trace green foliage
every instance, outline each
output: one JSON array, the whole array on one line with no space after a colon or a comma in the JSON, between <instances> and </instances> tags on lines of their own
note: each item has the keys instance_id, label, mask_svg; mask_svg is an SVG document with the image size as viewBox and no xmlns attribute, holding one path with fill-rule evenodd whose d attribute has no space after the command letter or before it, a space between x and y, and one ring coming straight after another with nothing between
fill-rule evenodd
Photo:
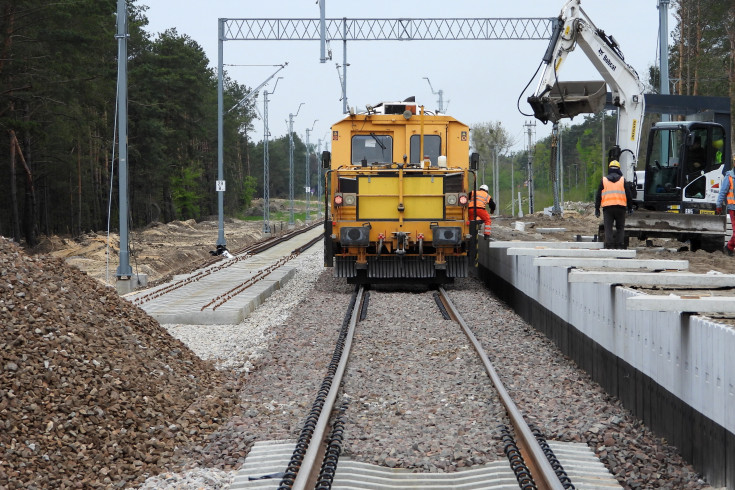
<instances>
[{"instance_id":1,"label":"green foliage","mask_svg":"<svg viewBox=\"0 0 735 490\"><path fill-rule=\"evenodd\" d=\"M245 209L249 208L256 191L257 183L255 177L251 176L246 176L243 182L243 185L241 197L242 201L242 208Z\"/></svg>"},{"instance_id":2,"label":"green foliage","mask_svg":"<svg viewBox=\"0 0 735 490\"><path fill-rule=\"evenodd\" d=\"M25 172L17 172L14 181L9 178L8 150L0 158L0 234L11 235L19 223L14 222L12 209L18 209L19 221L43 233L72 233L104 229L107 223L108 195L113 190L111 223L118 224L117 161L111 161L113 148L117 159L117 146L112 136L115 123L117 67L116 2L109 0L59 0L51 3L38 0L8 0L0 5L0 44L3 48L0 72L0 147L8 149L10 130L17 134L33 177L36 195L24 198ZM129 1L128 84L128 152L129 204L132 226L141 226L156 218L165 221L178 217L201 218L216 213L217 147L217 79L203 50L192 38L170 29L153 38L141 28L146 25L145 8ZM247 132L255 115L251 102L237 107L225 116L225 178L232 192L225 193L225 212L234 215L253 194L249 171ZM225 105L232 108L249 90L225 76ZM11 202L12 187L19 191L19 198Z\"/></svg>"},{"instance_id":3,"label":"green foliage","mask_svg":"<svg viewBox=\"0 0 735 490\"><path fill-rule=\"evenodd\" d=\"M171 190L173 201L178 219L184 220L198 217L200 213L199 203L202 199L202 195L198 191L198 182L201 177L202 170L194 167L187 167L180 170L180 174L172 177Z\"/></svg>"}]
</instances>

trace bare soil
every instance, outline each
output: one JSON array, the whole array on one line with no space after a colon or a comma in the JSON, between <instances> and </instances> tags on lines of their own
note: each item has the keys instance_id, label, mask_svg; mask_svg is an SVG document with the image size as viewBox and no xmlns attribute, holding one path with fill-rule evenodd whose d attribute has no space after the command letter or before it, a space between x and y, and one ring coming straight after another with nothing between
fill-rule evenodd
<instances>
[{"instance_id":1,"label":"bare soil","mask_svg":"<svg viewBox=\"0 0 735 490\"><path fill-rule=\"evenodd\" d=\"M170 280L173 275L185 273L203 265L214 258L209 252L215 250L219 232L219 226L216 216L208 220L198 222L193 219L166 223L153 222L144 229L131 231L129 235L129 261L134 274L147 274L149 286ZM61 259L107 285L114 285L119 262L120 240L118 234L99 231L85 234L75 238L55 236L41 238L41 243L29 252L33 254L47 254ZM265 238L262 220L245 220L226 218L223 225L225 239L229 252L234 252ZM288 200L271 200L271 213L288 210ZM273 221L271 231L276 235L287 231L287 222ZM254 202L249 215L262 216L262 204L259 200ZM312 219L316 216L314 203L312 203ZM304 224L296 219L296 227Z\"/></svg>"},{"instance_id":2,"label":"bare soil","mask_svg":"<svg viewBox=\"0 0 735 490\"><path fill-rule=\"evenodd\" d=\"M492 235L495 240L542 241L552 240L561 241L576 241L578 236L585 237L595 237L602 220L594 216L594 207L592 203L565 203L565 210L562 216L549 216L539 212L519 218L507 217L493 218ZM728 256L721 251L707 252L703 250L691 251L688 244L671 239L652 239L652 247L634 238L630 238L630 248L636 249L638 258L651 259L689 260L689 271L699 273L714 271L735 275L735 257ZM549 233L540 233L538 229L563 228L559 232ZM515 221L525 222L525 231L516 231Z\"/></svg>"}]
</instances>

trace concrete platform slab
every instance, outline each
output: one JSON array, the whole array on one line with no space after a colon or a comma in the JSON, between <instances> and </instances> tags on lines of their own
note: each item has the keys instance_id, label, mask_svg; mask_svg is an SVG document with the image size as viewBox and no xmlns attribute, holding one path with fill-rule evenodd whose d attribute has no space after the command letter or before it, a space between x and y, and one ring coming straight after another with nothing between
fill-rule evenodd
<instances>
[{"instance_id":1,"label":"concrete platform slab","mask_svg":"<svg viewBox=\"0 0 735 490\"><path fill-rule=\"evenodd\" d=\"M536 232L543 234L556 233L565 232L567 228L536 228Z\"/></svg>"},{"instance_id":2,"label":"concrete platform slab","mask_svg":"<svg viewBox=\"0 0 735 490\"><path fill-rule=\"evenodd\" d=\"M572 283L600 283L641 286L645 285L702 288L735 287L735 274L699 274L688 272L637 272L615 271L595 271L569 270L568 281Z\"/></svg>"},{"instance_id":3,"label":"concrete platform slab","mask_svg":"<svg viewBox=\"0 0 735 490\"><path fill-rule=\"evenodd\" d=\"M542 257L588 257L603 258L636 258L636 250L591 249L564 249L541 247L533 248L507 248L507 255L520 255Z\"/></svg>"},{"instance_id":4,"label":"concrete platform slab","mask_svg":"<svg viewBox=\"0 0 735 490\"><path fill-rule=\"evenodd\" d=\"M549 266L562 267L593 268L620 269L674 270L687 270L689 266L688 260L662 260L599 258L550 257L537 257L533 259L533 266L547 267Z\"/></svg>"},{"instance_id":5,"label":"concrete platform slab","mask_svg":"<svg viewBox=\"0 0 735 490\"><path fill-rule=\"evenodd\" d=\"M686 295L677 296L677 295L662 296L650 295L643 295L626 298L626 308L630 310L643 311L709 313L721 313L726 314L735 313L735 296L722 296L714 297L708 296Z\"/></svg>"},{"instance_id":6,"label":"concrete platform slab","mask_svg":"<svg viewBox=\"0 0 735 490\"><path fill-rule=\"evenodd\" d=\"M533 248L541 246L548 248L567 249L601 249L604 247L604 243L600 242L570 242L538 241L489 241L489 248Z\"/></svg>"}]
</instances>

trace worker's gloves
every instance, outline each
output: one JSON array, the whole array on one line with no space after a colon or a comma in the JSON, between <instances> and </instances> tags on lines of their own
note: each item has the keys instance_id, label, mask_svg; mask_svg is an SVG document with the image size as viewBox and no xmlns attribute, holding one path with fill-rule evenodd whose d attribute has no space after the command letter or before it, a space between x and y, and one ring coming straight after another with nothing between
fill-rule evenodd
<instances>
[{"instance_id":1,"label":"worker's gloves","mask_svg":"<svg viewBox=\"0 0 735 490\"><path fill-rule=\"evenodd\" d=\"M722 209L721 207L717 207L716 210L716 214L718 215L722 214Z\"/></svg>"},{"instance_id":2,"label":"worker's gloves","mask_svg":"<svg viewBox=\"0 0 735 490\"><path fill-rule=\"evenodd\" d=\"M599 218L600 216L600 211L599 209L595 209L595 217Z\"/></svg>"}]
</instances>

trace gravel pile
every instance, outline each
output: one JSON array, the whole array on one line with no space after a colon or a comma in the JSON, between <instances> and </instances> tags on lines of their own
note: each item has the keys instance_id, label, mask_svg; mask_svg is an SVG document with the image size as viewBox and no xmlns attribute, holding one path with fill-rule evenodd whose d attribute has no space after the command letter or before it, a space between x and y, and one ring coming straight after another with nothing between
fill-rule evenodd
<instances>
[{"instance_id":1,"label":"gravel pile","mask_svg":"<svg viewBox=\"0 0 735 490\"><path fill-rule=\"evenodd\" d=\"M116 292L56 259L43 256L29 257L10 241L0 236L0 414L0 488L119 488L140 481L146 473L157 473L175 460L177 447L200 444L233 411L237 391L211 364L201 360L183 343L175 339L142 311L119 298Z\"/></svg>"}]
</instances>

